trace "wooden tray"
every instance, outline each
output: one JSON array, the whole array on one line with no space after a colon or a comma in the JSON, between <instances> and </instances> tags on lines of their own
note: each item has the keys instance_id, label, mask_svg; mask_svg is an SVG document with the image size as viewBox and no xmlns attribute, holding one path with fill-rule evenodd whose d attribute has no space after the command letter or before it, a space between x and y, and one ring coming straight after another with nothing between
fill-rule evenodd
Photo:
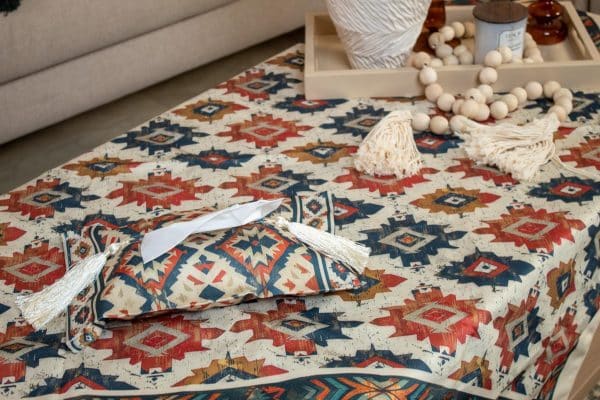
<instances>
[{"instance_id":1,"label":"wooden tray","mask_svg":"<svg viewBox=\"0 0 600 400\"><path fill-rule=\"evenodd\" d=\"M418 71L411 67L392 69L352 70L343 47L336 33L334 26L327 13L311 13L306 15L306 38L305 91L307 99L404 96L423 95L423 87L417 80ZM562 2L565 11L565 19L570 27L568 39L556 45L539 47L546 62L539 64L511 64L503 65L498 68L499 78L494 88L499 91L508 91L517 86L523 86L527 81L535 80L543 82L549 80L557 80L565 87L577 90L600 90L600 55L571 2ZM462 66L445 66L438 69L439 81L445 90L456 94L476 85L480 65ZM461 21L472 20L472 6L446 6L447 21ZM463 44L473 49L473 40L463 40Z\"/></svg>"}]
</instances>

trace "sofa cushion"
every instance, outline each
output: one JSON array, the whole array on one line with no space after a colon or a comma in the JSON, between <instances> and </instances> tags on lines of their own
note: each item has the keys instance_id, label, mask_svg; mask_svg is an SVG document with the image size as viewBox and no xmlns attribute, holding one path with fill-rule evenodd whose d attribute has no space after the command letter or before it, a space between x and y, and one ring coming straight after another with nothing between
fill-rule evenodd
<instances>
[{"instance_id":1,"label":"sofa cushion","mask_svg":"<svg viewBox=\"0 0 600 400\"><path fill-rule=\"evenodd\" d=\"M0 37L2 41L0 48L0 83L6 82L131 38L206 12L236 0L154 0L134 1L112 0L59 0L45 1L23 0L20 8L6 16L0 15Z\"/></svg>"}]
</instances>

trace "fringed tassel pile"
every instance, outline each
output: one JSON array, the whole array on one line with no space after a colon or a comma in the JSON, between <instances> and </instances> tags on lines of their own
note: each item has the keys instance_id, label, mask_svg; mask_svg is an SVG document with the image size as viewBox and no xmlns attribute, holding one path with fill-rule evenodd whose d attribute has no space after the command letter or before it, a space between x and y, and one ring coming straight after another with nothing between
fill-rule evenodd
<instances>
[{"instance_id":1,"label":"fringed tassel pile","mask_svg":"<svg viewBox=\"0 0 600 400\"><path fill-rule=\"evenodd\" d=\"M414 141L411 123L411 113L407 111L393 111L379 122L366 137L359 147L354 163L357 169L370 175L394 175L399 178L417 174L422 166L422 158Z\"/></svg>"},{"instance_id":2,"label":"fringed tassel pile","mask_svg":"<svg viewBox=\"0 0 600 400\"><path fill-rule=\"evenodd\" d=\"M281 216L274 220L274 225L282 229L286 230L298 240L314 250L334 260L342 263L358 274L363 274L368 261L371 250L367 247L354 242L350 240L312 227L301 223L291 222Z\"/></svg>"},{"instance_id":3,"label":"fringed tassel pile","mask_svg":"<svg viewBox=\"0 0 600 400\"><path fill-rule=\"evenodd\" d=\"M119 243L113 243L104 252L96 254L85 259L74 265L62 278L38 292L31 294L17 296L16 303L20 309L25 320L37 330L42 328L55 317L68 307L73 300L81 291L87 287L97 278L109 257L117 253L123 245Z\"/></svg>"},{"instance_id":4,"label":"fringed tassel pile","mask_svg":"<svg viewBox=\"0 0 600 400\"><path fill-rule=\"evenodd\" d=\"M470 158L480 164L485 164L495 166L503 172L511 174L514 178L525 181L530 181L538 172L543 165L556 158L556 152L553 135L561 124L554 113L549 113L543 118L535 120L528 124L521 126L510 123L500 123L493 125L485 125L474 122L461 116L463 132L455 132L464 139L465 143L463 147Z\"/></svg>"}]
</instances>

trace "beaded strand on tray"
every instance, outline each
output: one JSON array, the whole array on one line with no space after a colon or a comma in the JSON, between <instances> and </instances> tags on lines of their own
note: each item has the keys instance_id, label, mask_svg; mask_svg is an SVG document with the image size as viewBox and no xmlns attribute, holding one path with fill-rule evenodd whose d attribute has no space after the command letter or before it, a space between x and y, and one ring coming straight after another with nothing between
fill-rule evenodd
<instances>
[{"instance_id":1,"label":"beaded strand on tray","mask_svg":"<svg viewBox=\"0 0 600 400\"><path fill-rule=\"evenodd\" d=\"M484 65L478 74L479 86L465 91L462 97L457 99L454 95L445 92L438 82L438 76L435 68L439 66L458 64L472 64L472 55L464 45L459 45L453 49L445 43L455 38L470 37L474 36L474 25L470 22L455 22L430 35L428 43L436 53L437 58L432 58L428 53L422 52L413 55L412 65L419 70L419 80L425 87L425 95L428 100L436 105L441 111L454 114L450 121L443 115L430 116L424 113L413 114L412 128L416 131L429 130L435 134L447 134L451 131L460 131L462 127L461 119L454 116L460 115L479 122L487 120L490 116L496 120L502 120L529 100L534 100L543 96L553 99L554 105L547 112L555 113L559 120L564 121L572 110L572 93L555 81L549 81L542 84L535 81L528 82L524 87L515 87L510 92L499 97L495 95L492 86L498 79L497 69L500 65L510 63L531 63L544 62L535 40L527 33L525 37L525 59L521 60L513 56L511 49L505 46L488 52L484 59ZM454 60L452 56L459 60Z\"/></svg>"}]
</instances>

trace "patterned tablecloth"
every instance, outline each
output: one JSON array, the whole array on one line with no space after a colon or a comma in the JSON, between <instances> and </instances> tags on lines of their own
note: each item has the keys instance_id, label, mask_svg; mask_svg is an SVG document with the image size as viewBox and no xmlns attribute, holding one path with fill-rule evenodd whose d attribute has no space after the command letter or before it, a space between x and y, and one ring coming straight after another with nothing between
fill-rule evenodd
<instances>
[{"instance_id":1,"label":"patterned tablecloth","mask_svg":"<svg viewBox=\"0 0 600 400\"><path fill-rule=\"evenodd\" d=\"M366 176L353 169L352 157L365 134L387 113L398 108L426 111L432 106L421 99L381 99L306 101L302 94L303 47L299 45L13 191L0 198L0 393L7 397L52 395L154 396L158 393L174 393L173 398L266 398L346 399L351 398L437 399L470 394L472 398L536 396L551 398L564 363L600 304L600 276L597 272L600 250L600 183L578 177L547 164L536 183L520 183L490 167L476 166L465 157L459 138L416 134L415 139L426 163L419 175L402 179ZM64 318L56 319L45 331L35 332L21 320L13 301L15 293L38 290L59 278L65 270L59 233L95 223L122 225L141 216L208 206L222 207L259 198L279 198L295 193L327 191L335 196L337 233L369 245L374 251L361 290L316 297L269 300L195 314L174 314L117 326L80 353L69 353L63 344ZM562 160L572 166L600 172L599 94L576 93L572 118L555 133ZM535 117L551 105L542 99L511 115L518 123ZM154 284L169 285L157 271Z\"/></svg>"}]
</instances>

